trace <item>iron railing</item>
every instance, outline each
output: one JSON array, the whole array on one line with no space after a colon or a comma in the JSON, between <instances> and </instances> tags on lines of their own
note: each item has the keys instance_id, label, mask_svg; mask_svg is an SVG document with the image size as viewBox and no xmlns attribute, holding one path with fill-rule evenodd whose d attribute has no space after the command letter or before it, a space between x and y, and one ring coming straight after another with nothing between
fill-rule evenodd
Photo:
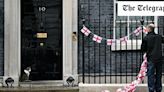
<instances>
[{"instance_id":1,"label":"iron railing","mask_svg":"<svg viewBox=\"0 0 164 92\"><path fill-rule=\"evenodd\" d=\"M159 34L164 35L164 31L163 33L164 27L164 17L158 17L158 19L152 16L147 17L147 16L143 17L139 16L127 17L121 17L117 16L116 11L117 11L116 6L117 4L113 1L115 0L79 0L78 3L78 31L79 29L78 38L78 66L79 82L88 83L126 83L130 82L135 79L138 73L140 68L140 64L141 64L143 60L142 56L143 54L140 50L140 46L142 41L142 37L146 36L144 34L138 35L140 36L130 35L127 43L121 43L117 40L117 44L110 46L106 45L106 41L103 40L102 43L99 44L93 41L92 40L93 35L92 34L87 37L83 35L80 31L83 25L83 24L92 31L92 33L96 34L102 37L109 39L117 39L122 37L131 33L137 28L140 26L145 26L150 23L154 23L158 25L156 28ZM141 19L145 21L140 22ZM164 83L164 78L163 81Z\"/></svg>"},{"instance_id":2,"label":"iron railing","mask_svg":"<svg viewBox=\"0 0 164 92\"><path fill-rule=\"evenodd\" d=\"M112 45L111 46L107 45L105 40L102 41L102 43L97 43L92 40L93 36L91 33L88 37L83 35L80 31L81 26L79 29L79 50L78 48L79 56L79 64L78 68L79 72L79 81L85 83L127 83L132 81L135 80L138 73L140 69L140 66L143 60L143 54L140 49L142 38L146 35L143 33L139 34L141 35L136 36L135 34L129 35L127 43L123 43L118 40ZM141 26L143 31L143 25L146 25L150 23L154 23L152 20L152 22L144 20L145 21L140 21L136 20L136 24L132 26L128 26L122 27L121 20L120 21L120 26L115 34L111 32L117 29L117 27L109 26L105 26L110 23L105 21L107 21L107 20L104 21L105 25L104 25L100 27L100 23L98 27L96 24L92 26L88 26L88 24L85 24L92 32L93 33L105 38L114 39L111 34L115 35L119 33L119 37L115 39L118 39L124 36L122 32L124 30L130 29L128 30L132 33L135 31L132 29L136 29L140 26ZM157 26L156 29L160 35L164 34L163 30L164 28L163 26ZM128 35L127 31L125 34ZM128 22L131 23L131 22L132 21Z\"/></svg>"}]
</instances>

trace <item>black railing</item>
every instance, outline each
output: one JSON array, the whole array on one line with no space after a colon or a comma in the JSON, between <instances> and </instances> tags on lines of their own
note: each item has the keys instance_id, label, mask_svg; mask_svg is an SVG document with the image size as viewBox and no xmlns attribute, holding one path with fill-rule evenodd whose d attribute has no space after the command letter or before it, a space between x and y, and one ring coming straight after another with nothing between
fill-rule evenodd
<instances>
[{"instance_id":1,"label":"black railing","mask_svg":"<svg viewBox=\"0 0 164 92\"><path fill-rule=\"evenodd\" d=\"M140 50L140 46L142 41L142 37L146 36L143 33L138 36L128 34L132 33L136 28L141 27L143 29L142 25L146 26L146 25L150 23L154 23L158 25L156 28L159 34L164 35L164 17L158 17L158 20L154 17L150 16L149 17L133 16L128 17L122 16L123 17L117 16L116 10L117 11L116 7L117 3L113 2L115 0L79 0L78 5L78 31L79 29L78 38L78 66L79 82L88 83L126 83L130 82L135 79L138 73L140 68L140 64L141 64L143 60L142 56L143 54ZM121 43L121 42L117 40L117 43L112 45L112 46L107 45L105 40L103 40L100 44L93 41L92 40L93 36L92 34L87 37L83 35L80 31L82 27L83 24L93 32L93 33L105 38L110 39L118 39L127 35L129 35L129 38L127 43ZM141 19L144 20L142 24ZM86 20L84 21L82 23L82 20ZM164 45L163 47L163 52L164 50Z\"/></svg>"},{"instance_id":2,"label":"black railing","mask_svg":"<svg viewBox=\"0 0 164 92\"><path fill-rule=\"evenodd\" d=\"M88 24L85 24L88 29L93 33L88 36L89 37L82 35L84 34L80 32L81 27L79 25L79 41L78 45L79 49L78 48L79 56L78 54L79 60L78 59L79 67L78 65L79 75L79 82L88 83L127 83L132 81L135 80L140 68L140 66L143 60L142 56L143 54L140 50L142 39L145 35L145 34L141 32L137 37L134 32L134 30L141 26L143 31L143 27L150 23L155 22L151 21L144 20L144 24L139 20L136 21L135 25L127 26L129 25L123 26L121 20L120 21L119 28L112 25L109 26L108 24L113 24L113 22L108 22L106 19L103 26L100 22L97 26L97 23L94 18L92 26ZM102 40L102 43L97 43L92 40L93 36L93 34L96 34L104 38L107 38ZM107 45L106 40L107 39L117 39L116 42L111 45L111 46ZM164 33L163 31L164 27L162 26L161 26L156 27L156 28L159 34L163 35ZM119 40L118 39L128 35L128 39L126 43L124 43ZM133 21L129 21L130 24ZM127 30L129 30L129 33L127 33ZM85 22L88 23L90 22ZM124 31L125 33L122 32ZM115 38L114 37L115 34Z\"/></svg>"}]
</instances>

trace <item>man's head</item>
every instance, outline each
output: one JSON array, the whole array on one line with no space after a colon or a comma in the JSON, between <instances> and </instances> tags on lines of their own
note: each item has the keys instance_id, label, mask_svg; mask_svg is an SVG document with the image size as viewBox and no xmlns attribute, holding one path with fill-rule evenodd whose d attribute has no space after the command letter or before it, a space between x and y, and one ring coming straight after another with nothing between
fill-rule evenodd
<instances>
[{"instance_id":1,"label":"man's head","mask_svg":"<svg viewBox=\"0 0 164 92\"><path fill-rule=\"evenodd\" d=\"M154 30L155 26L154 24L150 24L146 27L146 31L149 32L155 31Z\"/></svg>"}]
</instances>

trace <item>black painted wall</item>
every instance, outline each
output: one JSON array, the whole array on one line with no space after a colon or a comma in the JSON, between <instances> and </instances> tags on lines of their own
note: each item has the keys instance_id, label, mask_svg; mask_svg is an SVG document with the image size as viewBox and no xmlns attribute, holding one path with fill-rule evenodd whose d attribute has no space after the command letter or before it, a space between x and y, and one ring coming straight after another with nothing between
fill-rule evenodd
<instances>
[{"instance_id":1,"label":"black painted wall","mask_svg":"<svg viewBox=\"0 0 164 92\"><path fill-rule=\"evenodd\" d=\"M4 73L4 0L0 0L0 75L1 77Z\"/></svg>"},{"instance_id":2,"label":"black painted wall","mask_svg":"<svg viewBox=\"0 0 164 92\"><path fill-rule=\"evenodd\" d=\"M160 33L163 37L164 35L164 17L160 16L158 19L158 24L159 28L158 26L159 31L159 35ZM163 57L164 55L164 43L162 47ZM164 68L163 66L163 70L164 72Z\"/></svg>"},{"instance_id":3,"label":"black painted wall","mask_svg":"<svg viewBox=\"0 0 164 92\"><path fill-rule=\"evenodd\" d=\"M139 50L137 51L132 50L130 51L111 51L111 46L107 46L104 40L101 44L99 44L97 43L92 41L92 37L94 36L90 35L89 37L83 36L83 35L80 31L80 30L82 27L82 19L85 19L85 24L92 32L105 38L114 38L112 37L113 31L113 14L114 10L113 1L115 0L79 0L78 7L79 8L78 19L79 25L78 23L79 36L78 34L79 39L78 48L78 70L79 74L81 74L84 68L84 72L87 73L105 73L105 72L110 75L117 75L122 74L120 75L127 74L137 74L140 68L140 65L142 61L142 54Z\"/></svg>"}]
</instances>

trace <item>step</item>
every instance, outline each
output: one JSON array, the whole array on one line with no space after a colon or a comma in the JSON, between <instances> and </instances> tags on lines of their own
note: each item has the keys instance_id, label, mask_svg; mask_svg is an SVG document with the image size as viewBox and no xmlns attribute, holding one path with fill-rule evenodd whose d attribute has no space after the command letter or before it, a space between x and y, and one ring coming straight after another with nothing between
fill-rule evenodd
<instances>
[{"instance_id":1,"label":"step","mask_svg":"<svg viewBox=\"0 0 164 92\"><path fill-rule=\"evenodd\" d=\"M16 88L0 88L0 92L79 92L79 91L78 87L30 87L32 88L28 87L18 87Z\"/></svg>"}]
</instances>

